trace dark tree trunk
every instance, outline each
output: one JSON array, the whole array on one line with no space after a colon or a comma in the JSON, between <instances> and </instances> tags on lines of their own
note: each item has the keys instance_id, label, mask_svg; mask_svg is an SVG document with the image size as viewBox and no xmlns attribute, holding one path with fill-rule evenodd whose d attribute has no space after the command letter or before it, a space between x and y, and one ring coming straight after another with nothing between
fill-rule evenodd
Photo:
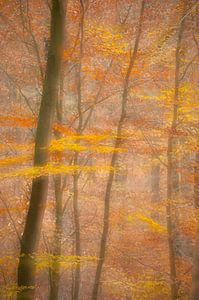
<instances>
[{"instance_id":1,"label":"dark tree trunk","mask_svg":"<svg viewBox=\"0 0 199 300\"><path fill-rule=\"evenodd\" d=\"M47 62L45 77L43 88L43 92L40 109L37 128L35 143L34 166L38 166L45 165L48 161L48 153L47 148L51 139L52 126L56 105L58 93L58 87L61 63L64 28L64 12L62 0L52 0L51 21L51 28L50 43ZM26 219L24 231L22 238L20 256L18 268L18 284L19 290L17 298L19 300L25 300L34 299L35 287L35 274L36 268L33 256L37 250L38 246L46 203L48 187L48 176L41 176L33 180L32 185L32 189L29 207Z\"/></svg>"},{"instance_id":2,"label":"dark tree trunk","mask_svg":"<svg viewBox=\"0 0 199 300\"><path fill-rule=\"evenodd\" d=\"M100 243L99 260L97 266L94 283L92 294L92 300L97 300L99 291L101 275L106 253L109 225L110 201L111 196L111 192L114 179L114 171L110 171L107 182L104 201L103 229ZM144 11L146 0L142 1L140 16L137 33L133 52L131 56L129 64L126 75L124 81L124 85L122 97L121 113L117 128L116 139L114 147L115 149L121 146L121 141L120 137L122 133L122 128L125 120L126 114L126 106L128 98L128 92L130 76L136 60L142 28L143 19ZM114 168L116 166L118 155L117 151L115 151L112 156L110 165Z\"/></svg>"},{"instance_id":3,"label":"dark tree trunk","mask_svg":"<svg viewBox=\"0 0 199 300\"><path fill-rule=\"evenodd\" d=\"M176 300L178 297L178 287L176 265L176 256L175 241L177 238L177 233L176 226L178 222L177 218L178 218L175 210L175 206L173 203L179 190L179 175L177 169L177 162L175 151L177 141L177 137L176 133L178 124L179 90L180 80L180 53L185 19L184 17L180 23L176 47L175 60L175 85L174 89L173 110L172 123L168 139L167 156L167 201L166 210L167 222L168 240L169 250L170 272L171 300ZM184 16L185 10L184 10L182 18Z\"/></svg>"}]
</instances>

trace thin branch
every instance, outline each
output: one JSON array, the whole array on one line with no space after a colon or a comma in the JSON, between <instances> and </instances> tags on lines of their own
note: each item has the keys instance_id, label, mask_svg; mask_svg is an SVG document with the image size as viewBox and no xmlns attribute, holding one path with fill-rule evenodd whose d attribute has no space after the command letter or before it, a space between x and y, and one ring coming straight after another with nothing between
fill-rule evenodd
<instances>
[{"instance_id":1,"label":"thin branch","mask_svg":"<svg viewBox=\"0 0 199 300\"><path fill-rule=\"evenodd\" d=\"M86 127L88 123L91 118L92 114L93 114L96 103L97 103L103 88L104 83L106 79L107 75L110 70L113 63L113 59L112 59L107 69L102 82L101 82L97 95L96 95L94 103L93 103L88 115L82 127L82 129L83 131Z\"/></svg>"},{"instance_id":2,"label":"thin branch","mask_svg":"<svg viewBox=\"0 0 199 300\"><path fill-rule=\"evenodd\" d=\"M179 27L181 24L188 15L199 5L199 1L197 1L187 12L181 19L179 23Z\"/></svg>"},{"instance_id":3,"label":"thin branch","mask_svg":"<svg viewBox=\"0 0 199 300\"><path fill-rule=\"evenodd\" d=\"M62 211L62 215L63 215L66 209L69 202L72 197L73 196L69 195L64 204Z\"/></svg>"},{"instance_id":4,"label":"thin branch","mask_svg":"<svg viewBox=\"0 0 199 300\"><path fill-rule=\"evenodd\" d=\"M42 63L39 51L39 47L32 29L32 27L29 14L29 4L28 0L27 1L27 10L26 17L25 19L23 8L22 1L20 0L20 14L22 22L23 27L26 32L30 35L33 45L32 44L32 49L34 50L38 65L40 71L41 83L42 83L44 79L44 75Z\"/></svg>"},{"instance_id":5,"label":"thin branch","mask_svg":"<svg viewBox=\"0 0 199 300\"><path fill-rule=\"evenodd\" d=\"M36 116L36 115L31 106L29 102L29 100L22 91L22 89L20 87L8 72L0 65L0 69L7 77L10 81L17 89L21 95L24 99L28 107L34 116Z\"/></svg>"},{"instance_id":6,"label":"thin branch","mask_svg":"<svg viewBox=\"0 0 199 300\"><path fill-rule=\"evenodd\" d=\"M158 154L157 150L152 144L148 138L146 136L141 125L138 125L138 127L140 130L143 136L144 140L149 146L151 149L153 153L156 157L161 163L161 164L167 168L167 164L163 162ZM135 115L139 117L139 115L137 111L136 113L135 107L136 106L132 105L133 110Z\"/></svg>"},{"instance_id":7,"label":"thin branch","mask_svg":"<svg viewBox=\"0 0 199 300\"><path fill-rule=\"evenodd\" d=\"M196 59L198 56L198 54L196 54L193 58L186 66L184 71L179 80L180 81L182 81L184 78L188 70L192 64Z\"/></svg>"},{"instance_id":8,"label":"thin branch","mask_svg":"<svg viewBox=\"0 0 199 300\"><path fill-rule=\"evenodd\" d=\"M2 192L0 192L0 198L2 202L5 207L7 212L12 224L18 239L20 244L21 244L21 238L20 233L19 233L14 220L12 216L8 206L7 205L7 204L2 195Z\"/></svg>"}]
</instances>

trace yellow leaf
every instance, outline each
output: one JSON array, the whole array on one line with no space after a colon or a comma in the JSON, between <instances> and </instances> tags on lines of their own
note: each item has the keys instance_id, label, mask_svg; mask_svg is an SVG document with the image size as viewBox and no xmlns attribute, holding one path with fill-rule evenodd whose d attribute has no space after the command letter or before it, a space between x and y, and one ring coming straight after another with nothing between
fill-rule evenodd
<instances>
[{"instance_id":1,"label":"yellow leaf","mask_svg":"<svg viewBox=\"0 0 199 300\"><path fill-rule=\"evenodd\" d=\"M16 171L5 173L0 173L0 179L6 178L19 177L29 177L34 178L42 176L46 176L54 174L64 174L73 173L79 171L87 172L102 171L113 171L116 169L110 166L88 166L74 165L70 165L70 166L62 164L48 163L47 165L29 168L21 169Z\"/></svg>"},{"instance_id":2,"label":"yellow leaf","mask_svg":"<svg viewBox=\"0 0 199 300\"><path fill-rule=\"evenodd\" d=\"M32 158L32 156L28 155L21 155L23 156L9 157L2 159L0 159L0 167L12 165L23 163L31 160Z\"/></svg>"},{"instance_id":3,"label":"yellow leaf","mask_svg":"<svg viewBox=\"0 0 199 300\"><path fill-rule=\"evenodd\" d=\"M139 220L147 224L150 228L159 233L166 233L167 231L167 230L166 226L161 225L155 221L151 218L146 216L146 215L140 213L136 213L132 215L130 213L127 218L130 222L134 223Z\"/></svg>"}]
</instances>

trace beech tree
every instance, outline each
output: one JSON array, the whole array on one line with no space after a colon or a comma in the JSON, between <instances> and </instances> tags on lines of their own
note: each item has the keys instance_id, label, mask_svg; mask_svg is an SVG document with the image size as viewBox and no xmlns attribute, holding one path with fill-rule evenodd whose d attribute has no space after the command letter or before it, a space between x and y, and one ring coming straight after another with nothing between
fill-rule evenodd
<instances>
[{"instance_id":1,"label":"beech tree","mask_svg":"<svg viewBox=\"0 0 199 300\"><path fill-rule=\"evenodd\" d=\"M52 1L51 16L51 23L50 40L45 77L43 86L43 90L36 134L35 143L34 166L40 166L45 165L48 161L48 148L52 132L52 127L57 100L62 57L64 36L64 1L54 0ZM19 264L18 269L18 287L19 285L18 299L34 299L35 281L35 265L33 256L37 250L45 208L48 188L48 176L41 176L33 180L29 207L26 219L24 231L21 241L21 247Z\"/></svg>"},{"instance_id":2,"label":"beech tree","mask_svg":"<svg viewBox=\"0 0 199 300\"><path fill-rule=\"evenodd\" d=\"M104 202L104 207L103 228L101 240L100 247L99 261L97 266L94 284L92 298L94 300L98 298L98 294L99 288L102 269L105 258L107 244L109 225L109 220L111 192L112 187L114 178L114 173L115 172L111 171L108 178L107 183ZM121 108L121 112L117 127L116 137L115 146L114 144L115 149L119 148L121 144L121 139L122 131L126 114L126 108L128 97L128 93L130 77L133 68L135 63L136 58L139 45L140 38L142 30L143 17L146 0L143 0L141 6L141 10L138 25L137 33L133 52L131 55L130 60L124 80L124 84L123 88ZM111 159L111 167L115 167L117 160L117 156L118 156L117 152L114 152Z\"/></svg>"},{"instance_id":3,"label":"beech tree","mask_svg":"<svg viewBox=\"0 0 199 300\"><path fill-rule=\"evenodd\" d=\"M175 85L174 89L173 110L173 115L172 120L171 131L168 138L168 144L167 155L168 159L167 166L167 199L168 203L166 208L167 214L168 243L169 243L170 266L171 286L171 299L173 300L178 298L178 286L176 264L176 254L175 249L176 227L178 226L177 221L174 217L175 213L175 208L172 204L176 196L179 192L179 177L177 169L177 157L174 157L174 149L177 145L177 139L176 135L178 123L178 117L179 97L180 75L180 54L185 20L184 15L185 15L186 7L184 3L185 8L180 22L175 55Z\"/></svg>"}]
</instances>

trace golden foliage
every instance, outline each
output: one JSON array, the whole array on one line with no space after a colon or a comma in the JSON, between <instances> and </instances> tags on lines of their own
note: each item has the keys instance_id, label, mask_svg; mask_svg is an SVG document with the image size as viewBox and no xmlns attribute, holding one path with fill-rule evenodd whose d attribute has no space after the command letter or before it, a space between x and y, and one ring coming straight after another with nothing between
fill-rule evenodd
<instances>
[{"instance_id":1,"label":"golden foliage","mask_svg":"<svg viewBox=\"0 0 199 300\"><path fill-rule=\"evenodd\" d=\"M51 144L48 149L50 153L56 152L69 151L75 151L79 152L84 151L94 151L102 153L108 153L118 151L118 152L127 151L127 149L125 148L115 148L111 146L102 145L96 146L97 142L98 143L103 140L110 138L116 138L113 136L105 135L105 134L103 135L70 135L66 137L52 141ZM7 158L0 159L0 167L9 166L15 165L30 161L32 160L32 155L20 155L22 156L5 157ZM34 148L34 144L13 144L5 145L7 144L1 144L0 146L3 150L4 149L8 146L16 150L26 151L33 150ZM78 143L72 143L70 142L74 140L77 141L79 140L88 141L93 144L95 144L96 145L92 146L81 145Z\"/></svg>"},{"instance_id":2,"label":"golden foliage","mask_svg":"<svg viewBox=\"0 0 199 300\"><path fill-rule=\"evenodd\" d=\"M92 137L88 136L87 137L81 136L77 137L73 136L71 137L69 137L57 140L54 140L49 148L50 152L59 151L69 150L74 151L80 152L81 151L95 151L105 153L106 151L106 153L118 151L125 151L128 149L122 148L116 148L109 146L87 146L74 143L73 144L69 143L68 144L68 140L73 139L88 139L92 140Z\"/></svg>"},{"instance_id":3,"label":"golden foliage","mask_svg":"<svg viewBox=\"0 0 199 300\"><path fill-rule=\"evenodd\" d=\"M76 256L68 255L70 256L62 255L55 255L47 253L42 253L44 254L38 255L35 257L35 261L37 268L37 269L42 270L46 268L50 268L53 269L57 263L60 264L61 267L66 268L84 263L91 262L98 260L99 259L95 256Z\"/></svg>"},{"instance_id":4,"label":"golden foliage","mask_svg":"<svg viewBox=\"0 0 199 300\"><path fill-rule=\"evenodd\" d=\"M22 290L30 289L28 290L33 289L35 289L35 286L20 286L20 287L16 285L6 285L0 288L0 295L9 299L12 297L13 297L18 293L24 291Z\"/></svg>"},{"instance_id":5,"label":"golden foliage","mask_svg":"<svg viewBox=\"0 0 199 300\"><path fill-rule=\"evenodd\" d=\"M124 55L128 54L129 45L124 39L124 35L117 29L110 28L110 27L98 24L92 25L88 23L86 25L86 32L92 42L94 47L97 51L102 52L104 56L116 56L117 59L119 55Z\"/></svg>"},{"instance_id":6,"label":"golden foliage","mask_svg":"<svg viewBox=\"0 0 199 300\"><path fill-rule=\"evenodd\" d=\"M28 155L23 155L21 156L9 157L2 159L0 159L0 167L12 165L20 164L31 160L32 158L32 156Z\"/></svg>"},{"instance_id":7,"label":"golden foliage","mask_svg":"<svg viewBox=\"0 0 199 300\"><path fill-rule=\"evenodd\" d=\"M43 166L34 167L22 169L6 173L0 173L0 179L6 178L21 177L38 178L36 177L44 176L60 174L64 174L73 173L80 171L86 172L103 171L108 171L112 170L112 171L116 170L113 167L109 166L90 166L72 165L68 165L52 163L49 163Z\"/></svg>"},{"instance_id":8,"label":"golden foliage","mask_svg":"<svg viewBox=\"0 0 199 300\"><path fill-rule=\"evenodd\" d=\"M149 227L151 229L158 233L166 233L167 231L166 226L161 225L155 221L151 218L146 216L146 215L140 213L137 213L133 214L129 214L127 218L129 222L136 223L137 221L141 221L147 224Z\"/></svg>"},{"instance_id":9,"label":"golden foliage","mask_svg":"<svg viewBox=\"0 0 199 300\"><path fill-rule=\"evenodd\" d=\"M31 128L36 126L36 118L24 117L20 117L12 115L0 115L0 126L15 126L26 127Z\"/></svg>"},{"instance_id":10,"label":"golden foliage","mask_svg":"<svg viewBox=\"0 0 199 300\"><path fill-rule=\"evenodd\" d=\"M170 291L168 286L164 279L160 278L157 278L157 280L154 279L154 277L148 276L144 276L143 278L136 283L134 290L135 299L152 299L154 296L156 300L157 299L161 299L161 298L169 295Z\"/></svg>"}]
</instances>

